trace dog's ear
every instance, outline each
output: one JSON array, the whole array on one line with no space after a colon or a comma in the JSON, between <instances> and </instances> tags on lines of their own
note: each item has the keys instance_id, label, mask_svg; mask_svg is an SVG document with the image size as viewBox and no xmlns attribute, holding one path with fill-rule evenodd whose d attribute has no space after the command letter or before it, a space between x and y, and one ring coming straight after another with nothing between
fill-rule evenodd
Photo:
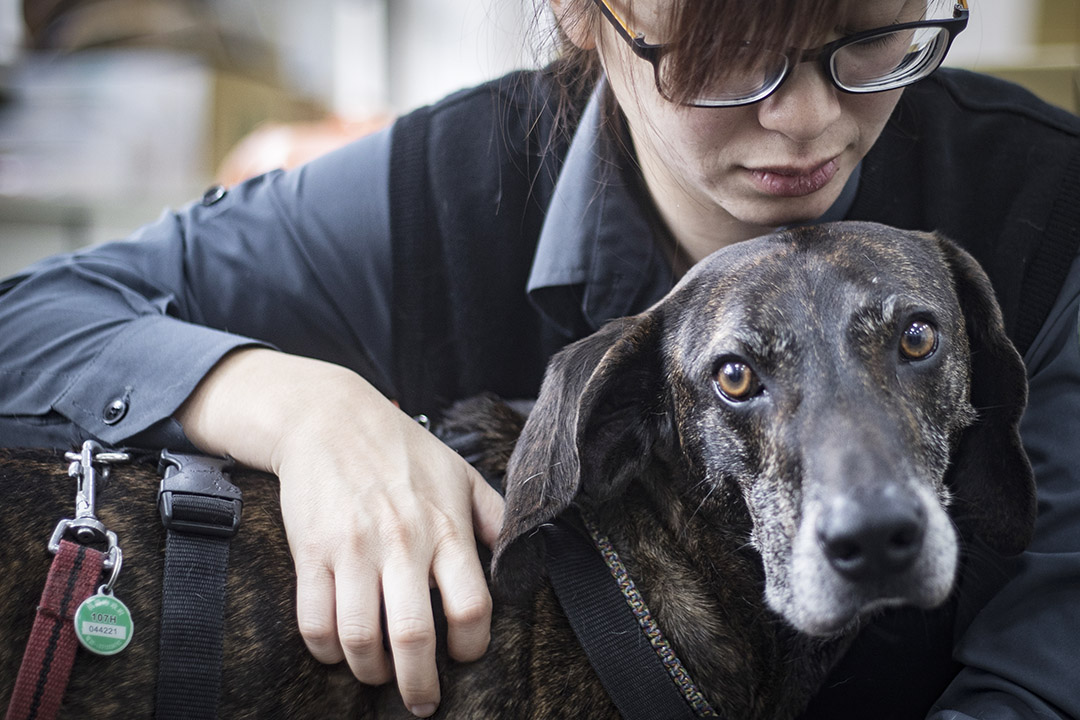
<instances>
[{"instance_id":1,"label":"dog's ear","mask_svg":"<svg viewBox=\"0 0 1080 720\"><path fill-rule=\"evenodd\" d=\"M971 351L971 402L978 414L976 422L962 433L949 473L948 481L955 493L956 522L962 530L975 533L998 552L1009 555L1020 553L1031 542L1037 510L1033 472L1019 435L1019 422L1027 400L1026 372L1021 357L1005 333L1002 315L989 280L974 258L945 238L937 235L937 241L948 263L963 314Z\"/></svg>"},{"instance_id":2,"label":"dog's ear","mask_svg":"<svg viewBox=\"0 0 1080 720\"><path fill-rule=\"evenodd\" d=\"M647 314L611 321L594 334L563 349L550 362L540 393L511 457L505 483L507 502L503 528L495 548L493 570L498 586L508 588L531 586L530 580L537 575L541 544L532 539L540 525L555 518L580 496L595 504L620 494L630 480L642 470L665 423L662 413L650 412L659 400L662 373L657 315Z\"/></svg>"}]
</instances>

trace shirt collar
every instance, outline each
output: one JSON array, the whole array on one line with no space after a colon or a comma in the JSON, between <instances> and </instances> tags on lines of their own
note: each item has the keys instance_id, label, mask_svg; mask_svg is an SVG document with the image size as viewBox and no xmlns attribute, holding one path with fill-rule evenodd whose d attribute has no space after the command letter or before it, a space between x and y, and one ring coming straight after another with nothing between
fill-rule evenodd
<instances>
[{"instance_id":1,"label":"shirt collar","mask_svg":"<svg viewBox=\"0 0 1080 720\"><path fill-rule=\"evenodd\" d=\"M665 295L677 281L663 248L663 233L642 193L636 162L628 150L629 139L604 130L603 101L606 83L601 81L589 99L569 148L542 227L526 290L535 308L570 337L580 337L593 331L609 320L642 311ZM861 168L857 165L835 203L815 223L844 219L855 199Z\"/></svg>"}]
</instances>

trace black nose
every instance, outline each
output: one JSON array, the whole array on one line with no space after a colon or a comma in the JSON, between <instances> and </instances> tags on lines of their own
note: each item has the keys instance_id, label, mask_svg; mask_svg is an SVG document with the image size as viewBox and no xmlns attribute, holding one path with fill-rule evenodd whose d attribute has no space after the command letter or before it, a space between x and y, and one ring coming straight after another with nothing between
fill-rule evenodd
<instances>
[{"instance_id":1,"label":"black nose","mask_svg":"<svg viewBox=\"0 0 1080 720\"><path fill-rule=\"evenodd\" d=\"M857 581L879 580L909 569L922 548L926 524L925 511L916 498L894 486L888 486L882 489L860 494L857 498L840 497L830 502L819 517L816 528L818 539L825 555L834 569L849 579Z\"/></svg>"}]
</instances>

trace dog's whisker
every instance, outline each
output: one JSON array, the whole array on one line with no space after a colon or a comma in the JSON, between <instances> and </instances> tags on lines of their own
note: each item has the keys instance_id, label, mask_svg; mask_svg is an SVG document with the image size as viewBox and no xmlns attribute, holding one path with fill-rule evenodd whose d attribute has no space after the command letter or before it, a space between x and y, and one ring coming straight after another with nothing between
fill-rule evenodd
<instances>
[{"instance_id":1,"label":"dog's whisker","mask_svg":"<svg viewBox=\"0 0 1080 720\"><path fill-rule=\"evenodd\" d=\"M706 494L698 504L691 514L687 521L687 523L691 522L709 499L718 486L712 482L711 486Z\"/></svg>"}]
</instances>

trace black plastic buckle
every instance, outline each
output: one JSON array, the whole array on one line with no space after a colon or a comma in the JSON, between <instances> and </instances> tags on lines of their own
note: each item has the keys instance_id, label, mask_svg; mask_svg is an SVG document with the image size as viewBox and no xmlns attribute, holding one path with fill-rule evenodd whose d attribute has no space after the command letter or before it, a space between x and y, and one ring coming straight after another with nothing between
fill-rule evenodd
<instances>
[{"instance_id":1,"label":"black plastic buckle","mask_svg":"<svg viewBox=\"0 0 1080 720\"><path fill-rule=\"evenodd\" d=\"M158 498L158 506L164 527L168 530L219 537L231 538L237 533L240 523L243 503L241 491L227 479L225 471L232 463L228 460L197 455L177 454L164 449L160 455L159 471L162 475ZM177 518L177 505L186 506L185 500L193 500L199 498L217 501L215 509L222 512L200 513L204 518L208 515L217 515L225 519L231 506L231 519L219 522L190 518L187 509L183 509Z\"/></svg>"}]
</instances>

